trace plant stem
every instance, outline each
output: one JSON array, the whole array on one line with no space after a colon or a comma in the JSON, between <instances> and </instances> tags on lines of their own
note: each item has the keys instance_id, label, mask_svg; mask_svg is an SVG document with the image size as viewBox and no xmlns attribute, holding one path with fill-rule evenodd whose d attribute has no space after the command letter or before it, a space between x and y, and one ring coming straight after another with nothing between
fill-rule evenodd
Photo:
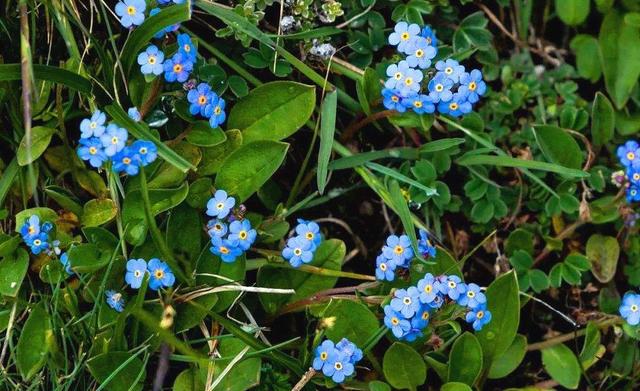
<instances>
[{"instance_id":1,"label":"plant stem","mask_svg":"<svg viewBox=\"0 0 640 391\"><path fill-rule=\"evenodd\" d=\"M584 328L575 332L563 334L543 341L527 345L527 351L541 350L547 348L551 347L564 342L569 341L578 337L585 335L586 331L586 328ZM595 324L599 329L603 329L611 326L620 324L623 322L622 318L616 316L607 319L601 322Z\"/></svg>"}]
</instances>

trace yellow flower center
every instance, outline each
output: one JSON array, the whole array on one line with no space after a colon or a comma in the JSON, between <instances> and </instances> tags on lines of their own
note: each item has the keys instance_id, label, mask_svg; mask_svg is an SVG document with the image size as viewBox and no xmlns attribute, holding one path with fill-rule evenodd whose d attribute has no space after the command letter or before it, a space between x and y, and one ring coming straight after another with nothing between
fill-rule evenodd
<instances>
[{"instance_id":1,"label":"yellow flower center","mask_svg":"<svg viewBox=\"0 0 640 391\"><path fill-rule=\"evenodd\" d=\"M633 179L637 181L638 180L640 180L640 173L634 173L633 175Z\"/></svg>"},{"instance_id":2,"label":"yellow flower center","mask_svg":"<svg viewBox=\"0 0 640 391\"><path fill-rule=\"evenodd\" d=\"M418 100L419 101L414 101L414 107L419 108L421 108L423 106L422 102Z\"/></svg>"},{"instance_id":3,"label":"yellow flower center","mask_svg":"<svg viewBox=\"0 0 640 391\"><path fill-rule=\"evenodd\" d=\"M399 323L399 319L396 317L392 317L391 320L392 325L398 325Z\"/></svg>"},{"instance_id":4,"label":"yellow flower center","mask_svg":"<svg viewBox=\"0 0 640 391\"><path fill-rule=\"evenodd\" d=\"M469 82L468 89L471 91L476 91L474 90L478 87L477 86L475 82L471 82L470 84Z\"/></svg>"},{"instance_id":5,"label":"yellow flower center","mask_svg":"<svg viewBox=\"0 0 640 391\"><path fill-rule=\"evenodd\" d=\"M300 248L296 248L294 249L294 253L296 256L300 256L302 254L302 250Z\"/></svg>"},{"instance_id":6,"label":"yellow flower center","mask_svg":"<svg viewBox=\"0 0 640 391\"><path fill-rule=\"evenodd\" d=\"M156 269L154 273L154 275L156 278L157 279L162 279L164 275L164 271L161 269Z\"/></svg>"},{"instance_id":7,"label":"yellow flower center","mask_svg":"<svg viewBox=\"0 0 640 391\"><path fill-rule=\"evenodd\" d=\"M408 40L410 38L410 34L407 32L405 32L401 34L401 39L404 41Z\"/></svg>"},{"instance_id":8,"label":"yellow flower center","mask_svg":"<svg viewBox=\"0 0 640 391\"><path fill-rule=\"evenodd\" d=\"M207 103L207 99L206 95L200 95L198 99L198 103L201 105L203 105Z\"/></svg>"},{"instance_id":9,"label":"yellow flower center","mask_svg":"<svg viewBox=\"0 0 640 391\"><path fill-rule=\"evenodd\" d=\"M395 80L400 80L402 77L402 73L400 72L396 72L393 77L394 77Z\"/></svg>"},{"instance_id":10,"label":"yellow flower center","mask_svg":"<svg viewBox=\"0 0 640 391\"><path fill-rule=\"evenodd\" d=\"M632 305L631 304L630 310L633 312L637 312L639 309L638 305L634 305L636 304Z\"/></svg>"},{"instance_id":11,"label":"yellow flower center","mask_svg":"<svg viewBox=\"0 0 640 391\"><path fill-rule=\"evenodd\" d=\"M323 352L320 353L320 358L323 362L324 361L328 358L328 353L323 351Z\"/></svg>"},{"instance_id":12,"label":"yellow flower center","mask_svg":"<svg viewBox=\"0 0 640 391\"><path fill-rule=\"evenodd\" d=\"M221 106L216 106L214 110L214 113L217 115L221 114L222 110L220 107Z\"/></svg>"},{"instance_id":13,"label":"yellow flower center","mask_svg":"<svg viewBox=\"0 0 640 391\"><path fill-rule=\"evenodd\" d=\"M112 295L112 300L116 302L120 301L120 300L122 296L120 293L116 293Z\"/></svg>"},{"instance_id":14,"label":"yellow flower center","mask_svg":"<svg viewBox=\"0 0 640 391\"><path fill-rule=\"evenodd\" d=\"M482 319L484 316L484 312L482 311L478 311L476 315L476 316L478 319Z\"/></svg>"},{"instance_id":15,"label":"yellow flower center","mask_svg":"<svg viewBox=\"0 0 640 391\"><path fill-rule=\"evenodd\" d=\"M149 56L148 59L148 64L154 65L156 62L156 57L154 56Z\"/></svg>"},{"instance_id":16,"label":"yellow flower center","mask_svg":"<svg viewBox=\"0 0 640 391\"><path fill-rule=\"evenodd\" d=\"M407 77L404 82L407 86L411 86L413 83L413 79L411 77Z\"/></svg>"},{"instance_id":17,"label":"yellow flower center","mask_svg":"<svg viewBox=\"0 0 640 391\"><path fill-rule=\"evenodd\" d=\"M399 254L398 255L403 253L404 252L404 248L402 246L398 245L396 245L393 250L395 254Z\"/></svg>"},{"instance_id":18,"label":"yellow flower center","mask_svg":"<svg viewBox=\"0 0 640 391\"><path fill-rule=\"evenodd\" d=\"M31 226L29 226L28 231L29 234L31 234L35 233L35 228Z\"/></svg>"},{"instance_id":19,"label":"yellow flower center","mask_svg":"<svg viewBox=\"0 0 640 391\"><path fill-rule=\"evenodd\" d=\"M95 155L97 152L97 148L93 147L91 147L89 148L89 152L91 155Z\"/></svg>"},{"instance_id":20,"label":"yellow flower center","mask_svg":"<svg viewBox=\"0 0 640 391\"><path fill-rule=\"evenodd\" d=\"M247 232L243 230L239 232L238 237L243 240L247 238Z\"/></svg>"},{"instance_id":21,"label":"yellow flower center","mask_svg":"<svg viewBox=\"0 0 640 391\"><path fill-rule=\"evenodd\" d=\"M146 147L143 147L139 149L139 153L142 154L146 154L148 152Z\"/></svg>"},{"instance_id":22,"label":"yellow flower center","mask_svg":"<svg viewBox=\"0 0 640 391\"><path fill-rule=\"evenodd\" d=\"M425 38L427 43L430 45L432 43L432 39L430 38Z\"/></svg>"},{"instance_id":23,"label":"yellow flower center","mask_svg":"<svg viewBox=\"0 0 640 391\"><path fill-rule=\"evenodd\" d=\"M181 64L174 64L173 69L174 72L177 73L181 72L183 68Z\"/></svg>"},{"instance_id":24,"label":"yellow flower center","mask_svg":"<svg viewBox=\"0 0 640 391\"><path fill-rule=\"evenodd\" d=\"M224 207L224 203L221 202L217 204L216 207L218 209L223 209Z\"/></svg>"},{"instance_id":25,"label":"yellow flower center","mask_svg":"<svg viewBox=\"0 0 640 391\"><path fill-rule=\"evenodd\" d=\"M191 48L189 44L185 44L183 47L184 51L186 52L190 52Z\"/></svg>"},{"instance_id":26,"label":"yellow flower center","mask_svg":"<svg viewBox=\"0 0 640 391\"><path fill-rule=\"evenodd\" d=\"M223 254L227 254L229 253L229 249L223 246L220 247L220 252Z\"/></svg>"},{"instance_id":27,"label":"yellow flower center","mask_svg":"<svg viewBox=\"0 0 640 391\"><path fill-rule=\"evenodd\" d=\"M379 266L382 271L386 271L387 269L387 265L385 263L381 263L380 266Z\"/></svg>"},{"instance_id":28,"label":"yellow flower center","mask_svg":"<svg viewBox=\"0 0 640 391\"><path fill-rule=\"evenodd\" d=\"M129 164L131 163L131 159L128 157L124 157L122 160L123 163L128 165Z\"/></svg>"},{"instance_id":29,"label":"yellow flower center","mask_svg":"<svg viewBox=\"0 0 640 391\"><path fill-rule=\"evenodd\" d=\"M452 67L449 67L445 68L444 72L448 75L449 75L453 73L453 69Z\"/></svg>"},{"instance_id":30,"label":"yellow flower center","mask_svg":"<svg viewBox=\"0 0 640 391\"><path fill-rule=\"evenodd\" d=\"M425 52L421 49L417 49L415 53L415 56L419 58L423 57L424 53Z\"/></svg>"},{"instance_id":31,"label":"yellow flower center","mask_svg":"<svg viewBox=\"0 0 640 391\"><path fill-rule=\"evenodd\" d=\"M37 239L33 241L34 245L38 246L41 245L42 241L41 243L41 240Z\"/></svg>"},{"instance_id":32,"label":"yellow flower center","mask_svg":"<svg viewBox=\"0 0 640 391\"><path fill-rule=\"evenodd\" d=\"M628 152L626 156L628 160L634 160L635 158L635 154L632 152Z\"/></svg>"},{"instance_id":33,"label":"yellow flower center","mask_svg":"<svg viewBox=\"0 0 640 391\"><path fill-rule=\"evenodd\" d=\"M435 86L435 90L438 92L442 92L444 90L444 86L442 84L438 84Z\"/></svg>"},{"instance_id":34,"label":"yellow flower center","mask_svg":"<svg viewBox=\"0 0 640 391\"><path fill-rule=\"evenodd\" d=\"M314 235L312 231L311 233L310 231L306 233L305 236L307 240L312 240L314 239Z\"/></svg>"},{"instance_id":35,"label":"yellow flower center","mask_svg":"<svg viewBox=\"0 0 640 391\"><path fill-rule=\"evenodd\" d=\"M391 100L394 102L398 102L399 100L399 98L398 97L394 95L394 96L391 97Z\"/></svg>"},{"instance_id":36,"label":"yellow flower center","mask_svg":"<svg viewBox=\"0 0 640 391\"><path fill-rule=\"evenodd\" d=\"M341 370L343 366L342 366L341 362L336 362L334 365L334 366L336 370Z\"/></svg>"},{"instance_id":37,"label":"yellow flower center","mask_svg":"<svg viewBox=\"0 0 640 391\"><path fill-rule=\"evenodd\" d=\"M133 6L128 6L127 9L127 13L130 15L134 15L136 12L136 8Z\"/></svg>"},{"instance_id":38,"label":"yellow flower center","mask_svg":"<svg viewBox=\"0 0 640 391\"><path fill-rule=\"evenodd\" d=\"M218 231L222 230L222 225L220 224L215 224L214 227L214 229Z\"/></svg>"},{"instance_id":39,"label":"yellow flower center","mask_svg":"<svg viewBox=\"0 0 640 391\"><path fill-rule=\"evenodd\" d=\"M457 103L453 102L449 105L449 108L452 110L457 110L459 106L458 105Z\"/></svg>"},{"instance_id":40,"label":"yellow flower center","mask_svg":"<svg viewBox=\"0 0 640 391\"><path fill-rule=\"evenodd\" d=\"M424 321L425 320L429 319L430 315L428 311L427 311L423 312L423 313L421 317Z\"/></svg>"},{"instance_id":41,"label":"yellow flower center","mask_svg":"<svg viewBox=\"0 0 640 391\"><path fill-rule=\"evenodd\" d=\"M456 288L457 284L453 281L449 281L448 284L449 288L452 289Z\"/></svg>"},{"instance_id":42,"label":"yellow flower center","mask_svg":"<svg viewBox=\"0 0 640 391\"><path fill-rule=\"evenodd\" d=\"M97 127L97 123L94 121L92 122L91 122L89 126L91 129L95 129Z\"/></svg>"},{"instance_id":43,"label":"yellow flower center","mask_svg":"<svg viewBox=\"0 0 640 391\"><path fill-rule=\"evenodd\" d=\"M410 305L412 302L411 298L407 297L406 296L403 300L403 303L406 305Z\"/></svg>"},{"instance_id":44,"label":"yellow flower center","mask_svg":"<svg viewBox=\"0 0 640 391\"><path fill-rule=\"evenodd\" d=\"M113 144L117 144L118 142L118 137L114 137L116 136L112 137L111 142Z\"/></svg>"},{"instance_id":45,"label":"yellow flower center","mask_svg":"<svg viewBox=\"0 0 640 391\"><path fill-rule=\"evenodd\" d=\"M431 284L427 284L426 286L425 284L424 291L427 293L431 293L433 289L432 285Z\"/></svg>"},{"instance_id":46,"label":"yellow flower center","mask_svg":"<svg viewBox=\"0 0 640 391\"><path fill-rule=\"evenodd\" d=\"M467 297L472 298L476 297L475 296L475 292L471 291L468 291L467 293Z\"/></svg>"},{"instance_id":47,"label":"yellow flower center","mask_svg":"<svg viewBox=\"0 0 640 391\"><path fill-rule=\"evenodd\" d=\"M135 270L134 273L134 277L138 278L139 277L143 274L142 273L140 270Z\"/></svg>"}]
</instances>

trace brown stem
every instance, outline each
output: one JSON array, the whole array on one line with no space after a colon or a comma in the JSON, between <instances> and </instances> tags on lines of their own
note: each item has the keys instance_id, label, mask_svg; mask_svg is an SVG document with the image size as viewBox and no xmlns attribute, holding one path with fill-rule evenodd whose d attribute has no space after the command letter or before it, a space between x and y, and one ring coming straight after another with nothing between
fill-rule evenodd
<instances>
[{"instance_id":1,"label":"brown stem","mask_svg":"<svg viewBox=\"0 0 640 391\"><path fill-rule=\"evenodd\" d=\"M308 382L312 379L316 372L314 368L310 367L307 371L291 390L292 391L301 391Z\"/></svg>"},{"instance_id":2,"label":"brown stem","mask_svg":"<svg viewBox=\"0 0 640 391\"><path fill-rule=\"evenodd\" d=\"M366 117L358 122L350 124L343 132L341 138L341 142L344 143L348 142L355 134L359 130L370 123L389 117L399 114L394 110L383 110L385 111L378 112Z\"/></svg>"},{"instance_id":3,"label":"brown stem","mask_svg":"<svg viewBox=\"0 0 640 391\"><path fill-rule=\"evenodd\" d=\"M573 339L582 336L586 333L586 328L577 331L560 335L543 341L527 345L527 351L541 350ZM622 324L622 318L616 316L616 317L609 318L599 323L595 323L596 327L602 329L618 324Z\"/></svg>"}]
</instances>

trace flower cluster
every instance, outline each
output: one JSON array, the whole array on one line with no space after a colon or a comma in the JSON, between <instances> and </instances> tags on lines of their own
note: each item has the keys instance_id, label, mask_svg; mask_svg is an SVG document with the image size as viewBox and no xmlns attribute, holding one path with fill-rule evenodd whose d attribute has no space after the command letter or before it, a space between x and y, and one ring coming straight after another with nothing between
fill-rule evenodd
<instances>
[{"instance_id":1,"label":"flower cluster","mask_svg":"<svg viewBox=\"0 0 640 391\"><path fill-rule=\"evenodd\" d=\"M428 272L417 284L406 289L397 289L389 304L384 307L385 318L384 323L392 332L396 338L413 341L422 336L422 332L428 325L432 313L443 306L447 300L469 309L465 316L466 321L471 324L474 330L478 331L491 320L491 314L486 307L486 297L478 285L473 283L466 284L456 275L442 275L435 277Z\"/></svg>"},{"instance_id":2,"label":"flower cluster","mask_svg":"<svg viewBox=\"0 0 640 391\"><path fill-rule=\"evenodd\" d=\"M620 314L626 321L629 325L634 326L640 324L640 294L633 293L628 291L623 297L619 310Z\"/></svg>"},{"instance_id":3,"label":"flower cluster","mask_svg":"<svg viewBox=\"0 0 640 391\"><path fill-rule=\"evenodd\" d=\"M37 255L43 252L47 252L50 248L49 237L49 232L52 230L53 226L50 222L44 222L41 226L39 217L37 215L33 215L21 226L20 231L24 243L31 249L32 254Z\"/></svg>"},{"instance_id":4,"label":"flower cluster","mask_svg":"<svg viewBox=\"0 0 640 391\"><path fill-rule=\"evenodd\" d=\"M220 257L223 262L230 263L235 262L236 258L240 256L250 248L257 238L257 234L256 230L252 228L251 223L248 219L243 217L241 211L245 209L241 204L238 213L233 213L236 202L235 198L228 196L227 192L223 190L217 190L214 195L207 203L206 215L214 218L207 222L207 231L211 239L211 244L210 251L214 254Z\"/></svg>"},{"instance_id":5,"label":"flower cluster","mask_svg":"<svg viewBox=\"0 0 640 391\"><path fill-rule=\"evenodd\" d=\"M119 173L124 172L129 175L137 175L140 169L154 161L157 156L157 147L152 141L138 140L129 145L126 144L128 140L128 131L113 123L106 124L106 115L97 109L90 118L86 118L81 121L80 128L81 134L77 154L83 160L88 161L93 168L101 168L105 162L110 161L114 172ZM137 114L137 109L129 112L130 116Z\"/></svg>"},{"instance_id":6,"label":"flower cluster","mask_svg":"<svg viewBox=\"0 0 640 391\"><path fill-rule=\"evenodd\" d=\"M172 287L175 282L175 277L169 266L164 262L157 258L152 258L147 262L143 259L131 259L128 261L126 266L125 281L132 289L139 289L142 284L145 274L149 273L149 287L156 291L163 287L166 288Z\"/></svg>"},{"instance_id":7,"label":"flower cluster","mask_svg":"<svg viewBox=\"0 0 640 391\"><path fill-rule=\"evenodd\" d=\"M363 351L347 339L343 338L342 340L335 344L331 341L326 339L315 349L315 356L312 364L313 370L320 371L326 376L331 378L334 383L342 383L348 377L354 374L355 370L354 365L363 358Z\"/></svg>"},{"instance_id":8,"label":"flower cluster","mask_svg":"<svg viewBox=\"0 0 640 391\"><path fill-rule=\"evenodd\" d=\"M376 259L376 278L380 280L394 281L395 277L395 273L396 269L408 269L414 256L414 254L409 237L405 235L398 236L394 235L390 235L386 241L386 245L382 248L381 252ZM424 258L435 257L436 249L431 243L427 232L421 229L419 232L420 236L418 243L418 250Z\"/></svg>"},{"instance_id":9,"label":"flower cluster","mask_svg":"<svg viewBox=\"0 0 640 391\"><path fill-rule=\"evenodd\" d=\"M616 185L619 183L626 186L626 198L629 203L640 201L640 146L637 141L630 140L617 148L617 154L620 164L626 169L624 170L625 178L622 177L621 173L616 172L612 179Z\"/></svg>"},{"instance_id":10,"label":"flower cluster","mask_svg":"<svg viewBox=\"0 0 640 391\"><path fill-rule=\"evenodd\" d=\"M386 73L389 78L385 83L385 87L382 91L383 103L386 108L400 112L411 110L418 114L433 113L437 110L440 114L448 114L455 117L471 112L473 107L486 92L486 85L480 70L475 69L470 72L466 72L465 67L452 59L437 61L435 65L435 70L431 68L432 62L437 54L437 39L432 29L428 26L421 28L416 24L409 24L405 22L398 22L388 39L389 44L397 47L398 52L407 57L396 64L392 64L387 67ZM435 75L430 79L424 78L432 74ZM427 92L423 88L426 84Z\"/></svg>"},{"instance_id":11,"label":"flower cluster","mask_svg":"<svg viewBox=\"0 0 640 391\"><path fill-rule=\"evenodd\" d=\"M145 0L120 0L115 7L115 12L122 26L126 28L133 28L142 24L145 19L145 12L147 5ZM171 3L180 4L184 3L186 0L158 0L157 5L167 5ZM156 38L161 38L165 32L170 32L178 29L179 25L173 25L163 30L156 35ZM160 8L154 8L149 11L149 16L152 16L160 12Z\"/></svg>"},{"instance_id":12,"label":"flower cluster","mask_svg":"<svg viewBox=\"0 0 640 391\"><path fill-rule=\"evenodd\" d=\"M308 221L301 219L297 219L298 224L295 229L296 235L288 239L285 247L282 251L282 255L295 269L303 264L308 264L313 260L314 254L322 240L319 225L312 221Z\"/></svg>"}]
</instances>

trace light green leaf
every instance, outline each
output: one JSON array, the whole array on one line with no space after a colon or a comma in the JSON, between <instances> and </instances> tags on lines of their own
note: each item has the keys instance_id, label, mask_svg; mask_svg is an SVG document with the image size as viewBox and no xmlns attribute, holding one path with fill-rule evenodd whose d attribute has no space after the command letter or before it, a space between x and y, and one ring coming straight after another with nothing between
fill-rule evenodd
<instances>
[{"instance_id":1,"label":"light green leaf","mask_svg":"<svg viewBox=\"0 0 640 391\"><path fill-rule=\"evenodd\" d=\"M16 297L17 294L21 286L28 269L29 263L29 257L27 252L23 249L18 249L11 254L4 256L0 263L0 294L7 296Z\"/></svg>"},{"instance_id":2,"label":"light green leaf","mask_svg":"<svg viewBox=\"0 0 640 391\"><path fill-rule=\"evenodd\" d=\"M414 390L426 381L426 365L420 354L411 347L405 344L396 341L384 354L383 363L383 369L384 375L389 384L395 388L400 389L407 389Z\"/></svg>"},{"instance_id":3,"label":"light green leaf","mask_svg":"<svg viewBox=\"0 0 640 391\"><path fill-rule=\"evenodd\" d=\"M55 132L55 129L42 126L36 126L32 128L31 141L31 148L27 144L26 134L22 139L18 147L17 154L18 165L23 166L30 164L41 156L49 145L52 137Z\"/></svg>"},{"instance_id":4,"label":"light green leaf","mask_svg":"<svg viewBox=\"0 0 640 391\"><path fill-rule=\"evenodd\" d=\"M489 369L488 378L493 379L497 379L506 377L518 367L524 358L526 353L527 339L524 335L517 334L510 347L501 355L497 357L492 363Z\"/></svg>"},{"instance_id":5,"label":"light green leaf","mask_svg":"<svg viewBox=\"0 0 640 391\"><path fill-rule=\"evenodd\" d=\"M389 183L389 192L394 210L399 216L404 228L405 233L411 241L413 251L415 256L422 260L422 257L419 252L415 226L406 200L402 194L401 190L397 181L391 180Z\"/></svg>"},{"instance_id":6,"label":"light green leaf","mask_svg":"<svg viewBox=\"0 0 640 391\"><path fill-rule=\"evenodd\" d=\"M547 125L535 125L534 129L537 142L546 158L553 163L572 169L578 170L582 165L583 159L583 153L575 139L565 131L557 126Z\"/></svg>"},{"instance_id":7,"label":"light green leaf","mask_svg":"<svg viewBox=\"0 0 640 391\"><path fill-rule=\"evenodd\" d=\"M208 121L196 121L192 126L191 130L186 134L186 140L193 145L203 147L210 147L218 145L226 141L226 135L221 128L212 128Z\"/></svg>"},{"instance_id":8,"label":"light green leaf","mask_svg":"<svg viewBox=\"0 0 640 391\"><path fill-rule=\"evenodd\" d=\"M332 91L327 94L322 105L321 114L320 141L320 145L318 155L317 182L319 193L323 195L328 178L328 167L334 139L337 105L337 91Z\"/></svg>"},{"instance_id":9,"label":"light green leaf","mask_svg":"<svg viewBox=\"0 0 640 391\"><path fill-rule=\"evenodd\" d=\"M202 159L200 164L198 167L198 173L201 175L211 175L217 173L227 157L243 143L242 134L238 129L231 129L226 132L226 141L213 147L202 148Z\"/></svg>"},{"instance_id":10,"label":"light green leaf","mask_svg":"<svg viewBox=\"0 0 640 391\"><path fill-rule=\"evenodd\" d=\"M574 353L565 344L559 344L548 348L543 349L541 352L543 365L548 374L561 385L569 389L577 389L580 381L581 371L578 361Z\"/></svg>"},{"instance_id":11,"label":"light green leaf","mask_svg":"<svg viewBox=\"0 0 640 391\"><path fill-rule=\"evenodd\" d=\"M597 92L592 107L592 123L591 132L594 146L598 147L610 142L614 135L615 113L612 105L606 96L599 92Z\"/></svg>"},{"instance_id":12,"label":"light green leaf","mask_svg":"<svg viewBox=\"0 0 640 391\"><path fill-rule=\"evenodd\" d=\"M575 26L583 22L584 22L590 11L590 0L555 0L555 7L559 18L566 24L571 26Z\"/></svg>"},{"instance_id":13,"label":"light green leaf","mask_svg":"<svg viewBox=\"0 0 640 391\"><path fill-rule=\"evenodd\" d=\"M50 317L45 308L44 302L39 302L31 311L30 315L20 333L16 349L15 356L17 367L24 380L28 380L34 376L43 367L46 362L51 345L50 339L53 337Z\"/></svg>"},{"instance_id":14,"label":"light green leaf","mask_svg":"<svg viewBox=\"0 0 640 391\"><path fill-rule=\"evenodd\" d=\"M522 159L506 156L484 155L465 155L456 161L457 164L465 166L476 165L486 165L510 167L525 168L551 172L559 174L565 177L574 178L585 178L590 175L585 171L569 168L556 164L531 160Z\"/></svg>"},{"instance_id":15,"label":"light green leaf","mask_svg":"<svg viewBox=\"0 0 640 391\"><path fill-rule=\"evenodd\" d=\"M344 338L346 338L358 346L363 346L372 337L377 333L379 323L375 315L364 304L348 300L334 300L330 304L322 314L323 319L329 318L334 320L326 323L330 324L325 331L327 338L336 342Z\"/></svg>"},{"instance_id":16,"label":"light green leaf","mask_svg":"<svg viewBox=\"0 0 640 391\"><path fill-rule=\"evenodd\" d=\"M113 200L109 199L94 199L89 201L84 205L82 218L81 220L84 227L93 227L102 225L112 220L117 214L117 208Z\"/></svg>"},{"instance_id":17,"label":"light green leaf","mask_svg":"<svg viewBox=\"0 0 640 391\"><path fill-rule=\"evenodd\" d=\"M145 369L142 361L137 357L126 351L111 351L97 355L87 362L87 367L92 375L106 390L113 391L137 391L142 390L145 377Z\"/></svg>"},{"instance_id":18,"label":"light green leaf","mask_svg":"<svg viewBox=\"0 0 640 391\"><path fill-rule=\"evenodd\" d=\"M588 240L586 246L586 255L592 265L591 271L598 280L603 283L609 282L614 276L616 271L620 250L619 244L615 237L605 236L598 234L593 234Z\"/></svg>"},{"instance_id":19,"label":"light green leaf","mask_svg":"<svg viewBox=\"0 0 640 391\"><path fill-rule=\"evenodd\" d=\"M449 382L447 383L442 385L440 391L472 391L472 388L470 387L466 384L458 382Z\"/></svg>"},{"instance_id":20,"label":"light green leaf","mask_svg":"<svg viewBox=\"0 0 640 391\"><path fill-rule=\"evenodd\" d=\"M227 373L221 383L214 389L228 391L245 391L259 384L260 382L261 359L258 357L251 357L243 360L233 365L231 370ZM247 345L237 338L228 338L220 341L219 348L220 354L224 357L229 359L215 361L213 371L213 378L216 379L229 364L232 358L235 358ZM206 375L207 367L202 366L201 371ZM248 353L254 350L249 348Z\"/></svg>"},{"instance_id":21,"label":"light green leaf","mask_svg":"<svg viewBox=\"0 0 640 391\"><path fill-rule=\"evenodd\" d=\"M576 56L576 65L578 73L581 77L589 80L593 83L597 82L600 78L602 74L602 68L599 60L600 54L600 47L597 39L591 35L585 34L578 34L571 41L570 46Z\"/></svg>"},{"instance_id":22,"label":"light green leaf","mask_svg":"<svg viewBox=\"0 0 640 391\"><path fill-rule=\"evenodd\" d=\"M315 106L315 87L289 81L277 81L262 85L249 92L249 94L237 102L229 113L228 127L234 129L240 129L246 143L258 140L270 140L277 141L288 137L305 124L310 117Z\"/></svg>"},{"instance_id":23,"label":"light green leaf","mask_svg":"<svg viewBox=\"0 0 640 391\"><path fill-rule=\"evenodd\" d=\"M482 349L475 335L465 332L457 338L452 346L449 357L448 382L459 382L464 383L470 386L474 385L482 370L483 366L483 362Z\"/></svg>"},{"instance_id":24,"label":"light green leaf","mask_svg":"<svg viewBox=\"0 0 640 391\"><path fill-rule=\"evenodd\" d=\"M237 197L239 202L243 202L259 189L272 176L282 163L288 150L289 144L270 140L262 140L249 143L242 146L230 154L224 162L216 178L215 183L216 188L227 190L228 193Z\"/></svg>"}]
</instances>

